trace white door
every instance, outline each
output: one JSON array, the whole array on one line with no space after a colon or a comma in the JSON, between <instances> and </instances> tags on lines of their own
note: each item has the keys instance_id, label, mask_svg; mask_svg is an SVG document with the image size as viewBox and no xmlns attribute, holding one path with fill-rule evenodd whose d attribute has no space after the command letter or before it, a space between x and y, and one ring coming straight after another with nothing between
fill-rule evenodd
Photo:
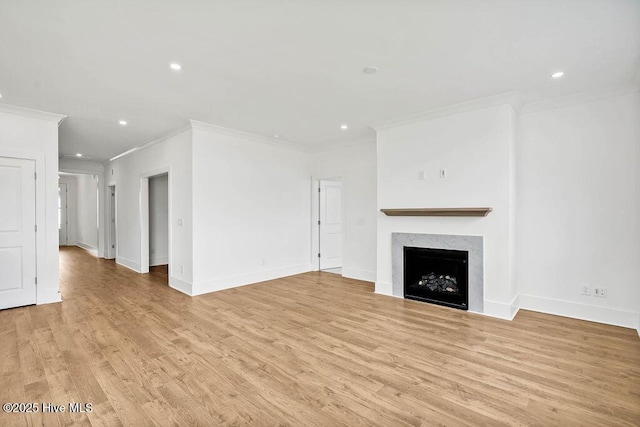
<instances>
[{"instance_id":1,"label":"white door","mask_svg":"<svg viewBox=\"0 0 640 427\"><path fill-rule=\"evenodd\" d=\"M59 242L59 246L65 246L68 244L67 225L68 225L67 212L68 205L67 204L67 183L60 183L58 189L58 208Z\"/></svg>"},{"instance_id":2,"label":"white door","mask_svg":"<svg viewBox=\"0 0 640 427\"><path fill-rule=\"evenodd\" d=\"M342 184L338 181L330 181L320 180L319 201L319 216L320 220L319 229L320 269L323 270L342 267Z\"/></svg>"},{"instance_id":3,"label":"white door","mask_svg":"<svg viewBox=\"0 0 640 427\"><path fill-rule=\"evenodd\" d=\"M0 309L36 304L36 246L35 213L35 161L0 157Z\"/></svg>"}]
</instances>

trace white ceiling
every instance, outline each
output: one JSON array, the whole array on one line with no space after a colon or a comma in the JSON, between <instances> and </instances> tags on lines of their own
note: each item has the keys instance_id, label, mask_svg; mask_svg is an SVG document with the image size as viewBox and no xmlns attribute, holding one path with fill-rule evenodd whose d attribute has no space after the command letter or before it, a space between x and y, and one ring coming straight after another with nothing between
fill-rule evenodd
<instances>
[{"instance_id":1,"label":"white ceiling","mask_svg":"<svg viewBox=\"0 0 640 427\"><path fill-rule=\"evenodd\" d=\"M599 88L617 88L637 84L640 65L640 0L444 0L440 1L260 0L199 1L127 0L93 1L63 0L2 0L0 4L0 92L3 103L68 115L60 129L60 155L79 152L102 161L194 119L267 136L278 134L284 139L312 147L370 137L373 131L367 126L394 118L503 92L519 91L524 102L533 102ZM379 72L371 76L361 71L367 65L379 66ZM548 77L555 70L564 70L566 77L555 81ZM180 72L171 71L168 64L173 61L183 64ZM341 123L349 123L348 131L340 130ZM119 119L127 119L128 126L119 126Z\"/></svg>"}]
</instances>

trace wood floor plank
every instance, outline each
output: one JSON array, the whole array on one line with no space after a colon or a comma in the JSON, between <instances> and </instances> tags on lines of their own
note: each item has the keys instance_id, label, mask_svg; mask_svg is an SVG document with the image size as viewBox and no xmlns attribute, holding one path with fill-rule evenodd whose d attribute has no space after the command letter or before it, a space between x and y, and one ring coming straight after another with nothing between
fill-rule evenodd
<instances>
[{"instance_id":1,"label":"wood floor plank","mask_svg":"<svg viewBox=\"0 0 640 427\"><path fill-rule=\"evenodd\" d=\"M534 425L539 426L640 426L640 340L633 330L521 310L512 322L437 306L373 294L373 284L326 273L308 273L190 298L167 286L167 268L153 268L150 274L140 275L111 261L98 259L79 248L63 248L60 254L63 303L0 311L0 398L7 402L93 403L93 413L0 414L0 425L191 426L339 425L420 426Z\"/></svg>"}]
</instances>

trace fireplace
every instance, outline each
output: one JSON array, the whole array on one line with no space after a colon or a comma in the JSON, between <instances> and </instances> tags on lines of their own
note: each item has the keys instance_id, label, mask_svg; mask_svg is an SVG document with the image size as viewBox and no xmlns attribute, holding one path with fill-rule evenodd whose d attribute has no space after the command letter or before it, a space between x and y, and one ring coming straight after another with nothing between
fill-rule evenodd
<instances>
[{"instance_id":1,"label":"fireplace","mask_svg":"<svg viewBox=\"0 0 640 427\"><path fill-rule=\"evenodd\" d=\"M404 246L404 298L418 300L460 309L467 310L469 301L468 272L468 262L469 252L460 250L438 249Z\"/></svg>"}]
</instances>

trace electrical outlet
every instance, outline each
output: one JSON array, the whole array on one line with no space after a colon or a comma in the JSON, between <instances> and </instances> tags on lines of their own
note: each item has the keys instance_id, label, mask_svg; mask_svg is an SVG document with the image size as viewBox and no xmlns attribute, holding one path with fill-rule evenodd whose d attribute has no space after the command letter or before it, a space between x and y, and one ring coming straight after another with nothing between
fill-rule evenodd
<instances>
[{"instance_id":1,"label":"electrical outlet","mask_svg":"<svg viewBox=\"0 0 640 427\"><path fill-rule=\"evenodd\" d=\"M418 173L418 179L421 180L426 180L426 170L419 170Z\"/></svg>"},{"instance_id":2,"label":"electrical outlet","mask_svg":"<svg viewBox=\"0 0 640 427\"><path fill-rule=\"evenodd\" d=\"M586 284L582 284L581 287L581 294L583 295L590 296L591 294L591 290L590 285Z\"/></svg>"},{"instance_id":3,"label":"electrical outlet","mask_svg":"<svg viewBox=\"0 0 640 427\"><path fill-rule=\"evenodd\" d=\"M440 168L439 174L440 178L446 178L447 176L447 170L446 168L442 168L441 170Z\"/></svg>"},{"instance_id":4,"label":"electrical outlet","mask_svg":"<svg viewBox=\"0 0 640 427\"><path fill-rule=\"evenodd\" d=\"M608 297L607 296L607 290L604 288L594 288L594 296L604 298Z\"/></svg>"}]
</instances>

